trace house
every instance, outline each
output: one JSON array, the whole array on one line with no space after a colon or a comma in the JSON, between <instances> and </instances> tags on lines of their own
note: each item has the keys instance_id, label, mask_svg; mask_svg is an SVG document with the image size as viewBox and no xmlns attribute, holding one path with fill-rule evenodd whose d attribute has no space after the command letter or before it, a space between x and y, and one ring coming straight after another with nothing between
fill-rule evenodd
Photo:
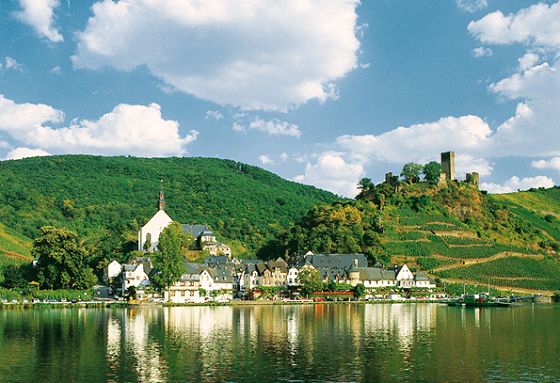
<instances>
[{"instance_id":1,"label":"house","mask_svg":"<svg viewBox=\"0 0 560 383\"><path fill-rule=\"evenodd\" d=\"M298 274L299 276L299 271L297 267L293 266L288 269L287 278L287 286L293 287L298 286L299 286L299 279Z\"/></svg>"},{"instance_id":2,"label":"house","mask_svg":"<svg viewBox=\"0 0 560 383\"><path fill-rule=\"evenodd\" d=\"M406 264L402 264L404 265L395 267L395 276L396 286L407 289L415 286L414 278L413 274Z\"/></svg>"},{"instance_id":3,"label":"house","mask_svg":"<svg viewBox=\"0 0 560 383\"><path fill-rule=\"evenodd\" d=\"M324 282L334 281L337 283L349 283L348 272L352 266L360 268L367 267L367 258L362 254L332 254L328 255L324 254L311 254L305 256L305 264L301 267L312 267L320 272L321 278Z\"/></svg>"},{"instance_id":4,"label":"house","mask_svg":"<svg viewBox=\"0 0 560 383\"><path fill-rule=\"evenodd\" d=\"M424 288L431 289L436 287L436 284L434 280L428 277L428 275L424 272L417 272L414 279L415 279L415 284L414 284L416 288Z\"/></svg>"},{"instance_id":5,"label":"house","mask_svg":"<svg viewBox=\"0 0 560 383\"><path fill-rule=\"evenodd\" d=\"M193 264L185 261L185 271L177 282L171 286L168 290L164 292L164 300L175 303L201 302L205 299L200 294L200 277L201 269L200 265Z\"/></svg>"},{"instance_id":6,"label":"house","mask_svg":"<svg viewBox=\"0 0 560 383\"><path fill-rule=\"evenodd\" d=\"M218 266L214 267L204 267L200 273L199 287L205 292L207 297L210 297L217 301L228 301L233 299L233 286L234 272L230 267L224 266Z\"/></svg>"},{"instance_id":7,"label":"house","mask_svg":"<svg viewBox=\"0 0 560 383\"><path fill-rule=\"evenodd\" d=\"M123 277L122 290L124 293L129 287L133 286L140 290L149 285L150 283L148 275L144 268L144 263L141 262L136 264L124 264L122 270Z\"/></svg>"}]
</instances>

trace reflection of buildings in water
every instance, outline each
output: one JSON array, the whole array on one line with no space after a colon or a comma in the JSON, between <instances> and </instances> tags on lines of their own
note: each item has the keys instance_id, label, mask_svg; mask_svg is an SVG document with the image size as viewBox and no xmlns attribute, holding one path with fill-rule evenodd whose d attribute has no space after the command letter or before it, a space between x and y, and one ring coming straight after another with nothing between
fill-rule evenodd
<instances>
[{"instance_id":1,"label":"reflection of buildings in water","mask_svg":"<svg viewBox=\"0 0 560 383\"><path fill-rule=\"evenodd\" d=\"M435 326L437 311L437 305L429 304L369 304L364 306L364 316L365 332L372 336L388 336L397 338L403 351L410 348L414 341L413 336L419 332L430 332Z\"/></svg>"},{"instance_id":2,"label":"reflection of buildings in water","mask_svg":"<svg viewBox=\"0 0 560 383\"><path fill-rule=\"evenodd\" d=\"M159 315L158 310L146 309L133 309L127 311L127 315L125 316L123 325L125 345L126 349L131 350L133 355L137 361L135 365L139 381L161 381L165 380L162 373L165 369L164 361L159 359L160 353L159 346L156 341L149 341L148 334L148 328L150 321L154 321L154 316Z\"/></svg>"},{"instance_id":3,"label":"reflection of buildings in water","mask_svg":"<svg viewBox=\"0 0 560 383\"><path fill-rule=\"evenodd\" d=\"M204 306L197 306L193 307L173 307L163 310L164 316L164 321L166 328L182 334L198 335L204 339L220 333L231 333L232 327L232 308L227 306L212 307Z\"/></svg>"},{"instance_id":4,"label":"reflection of buildings in water","mask_svg":"<svg viewBox=\"0 0 560 383\"><path fill-rule=\"evenodd\" d=\"M122 336L122 331L120 323L115 317L109 316L107 320L107 335L106 358L107 364L109 372L112 373L117 370L119 365L121 340Z\"/></svg>"}]
</instances>

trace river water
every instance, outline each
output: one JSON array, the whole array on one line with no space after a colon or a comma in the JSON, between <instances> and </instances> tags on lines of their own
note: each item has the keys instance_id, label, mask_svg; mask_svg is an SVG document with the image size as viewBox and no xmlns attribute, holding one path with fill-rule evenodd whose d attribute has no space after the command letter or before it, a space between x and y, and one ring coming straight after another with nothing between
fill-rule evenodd
<instances>
[{"instance_id":1,"label":"river water","mask_svg":"<svg viewBox=\"0 0 560 383\"><path fill-rule=\"evenodd\" d=\"M497 308L471 309L434 304L336 304L330 305L89 309L32 309L0 310L0 382L349 382L560 382L560 304L528 304L513 308Z\"/></svg>"}]
</instances>

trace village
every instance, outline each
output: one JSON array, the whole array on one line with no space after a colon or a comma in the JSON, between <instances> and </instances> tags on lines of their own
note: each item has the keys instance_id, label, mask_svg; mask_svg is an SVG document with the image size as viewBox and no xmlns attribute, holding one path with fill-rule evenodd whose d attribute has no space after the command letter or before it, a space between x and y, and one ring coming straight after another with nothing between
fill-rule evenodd
<instances>
[{"instance_id":1,"label":"village","mask_svg":"<svg viewBox=\"0 0 560 383\"><path fill-rule=\"evenodd\" d=\"M259 259L240 259L233 257L231 250L226 244L218 242L215 235L205 224L181 224L184 233L193 237L199 250L204 250L209 256L200 264L184 260L184 271L179 280L160 293L152 288L151 277L155 272L150 256L157 249L160 235L173 221L165 211L164 192L159 193L158 211L138 232L138 250L144 254L123 265L114 260L105 267L104 274L105 287L98 290L98 297L126 297L139 301L150 301L176 303L228 302L234 300L295 300L302 299L301 289L306 282L302 280L302 276L311 273L316 273L324 285L330 286L329 292L313 291L311 295L318 301L328 299L339 300L382 298L398 300L414 291L428 294L436 288L436 282L423 272L413 273L405 263L386 270L379 265L369 266L365 254L314 254L309 251L290 264L281 257L267 261Z\"/></svg>"}]
</instances>

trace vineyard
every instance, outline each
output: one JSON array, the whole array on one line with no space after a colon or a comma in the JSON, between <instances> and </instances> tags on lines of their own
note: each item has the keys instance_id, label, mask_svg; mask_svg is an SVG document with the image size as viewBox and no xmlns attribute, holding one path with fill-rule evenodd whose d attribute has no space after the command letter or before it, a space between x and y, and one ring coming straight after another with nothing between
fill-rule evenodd
<instances>
[{"instance_id":1,"label":"vineyard","mask_svg":"<svg viewBox=\"0 0 560 383\"><path fill-rule=\"evenodd\" d=\"M439 277L460 280L487 282L494 286L515 287L527 289L546 290L554 291L560 289L560 263L552 259L542 259L544 260L514 257L509 257L461 268L457 268L443 271L436 273Z\"/></svg>"}]
</instances>

